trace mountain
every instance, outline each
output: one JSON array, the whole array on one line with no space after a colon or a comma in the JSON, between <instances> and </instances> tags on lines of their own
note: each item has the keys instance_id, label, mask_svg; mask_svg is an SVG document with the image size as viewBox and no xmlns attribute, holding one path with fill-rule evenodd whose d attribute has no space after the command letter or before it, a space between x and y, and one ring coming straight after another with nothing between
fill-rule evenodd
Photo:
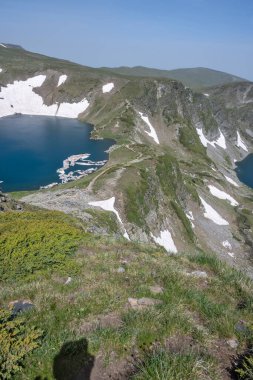
<instances>
[{"instance_id":1,"label":"mountain","mask_svg":"<svg viewBox=\"0 0 253 380\"><path fill-rule=\"evenodd\" d=\"M75 117L93 125L92 138L113 138L116 143L110 150L108 163L97 171L76 181L58 185L51 189L0 196L0 263L2 306L11 308L28 307L26 329L22 328L29 336L24 355L39 346L22 364L21 379L52 378L62 378L62 371L75 370L84 356L89 364L87 370L91 379L126 378L146 379L145 373L156 374L159 369L164 377L164 363L169 378L229 379L226 367L232 369L231 357L242 354L251 340L252 302L253 192L239 181L234 171L236 163L253 151L253 82L237 81L196 91L171 78L125 75L102 69L96 69L22 50L0 47L0 117L20 113ZM0 318L0 333L4 321L13 319L12 315ZM32 330L33 325L41 330ZM8 358L8 343L5 354Z\"/></svg>"},{"instance_id":2,"label":"mountain","mask_svg":"<svg viewBox=\"0 0 253 380\"><path fill-rule=\"evenodd\" d=\"M245 79L223 72L206 68L198 67L200 68L185 68L173 70L163 70L138 66L134 67L102 68L105 70L125 76L149 77L158 78L166 78L173 79L177 80L181 82L186 86L193 89L202 89L208 87L216 86L225 84L230 83L245 81Z\"/></svg>"}]
</instances>

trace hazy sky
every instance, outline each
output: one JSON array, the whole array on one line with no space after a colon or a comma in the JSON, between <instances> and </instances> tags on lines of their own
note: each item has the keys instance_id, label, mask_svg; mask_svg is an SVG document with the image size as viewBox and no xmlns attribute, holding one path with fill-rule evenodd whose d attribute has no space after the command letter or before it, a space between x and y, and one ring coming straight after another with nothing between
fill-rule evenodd
<instances>
[{"instance_id":1,"label":"hazy sky","mask_svg":"<svg viewBox=\"0 0 253 380\"><path fill-rule=\"evenodd\" d=\"M142 65L152 67L168 69L202 66L224 71L253 80L253 0L117 0L0 0L0 42L7 42L20 44L28 50L39 52L48 55L71 60L82 64L96 67L103 66L117 66L124 65L129 66Z\"/></svg>"}]
</instances>

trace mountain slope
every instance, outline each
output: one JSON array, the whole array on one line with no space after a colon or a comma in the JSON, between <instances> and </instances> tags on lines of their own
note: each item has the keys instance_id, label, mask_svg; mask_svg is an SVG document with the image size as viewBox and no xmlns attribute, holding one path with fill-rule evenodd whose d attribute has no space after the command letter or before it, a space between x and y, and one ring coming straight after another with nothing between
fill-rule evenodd
<instances>
[{"instance_id":1,"label":"mountain slope","mask_svg":"<svg viewBox=\"0 0 253 380\"><path fill-rule=\"evenodd\" d=\"M32 87L28 84L29 95L40 99L39 115L56 109L67 102L69 107L77 102L80 106L73 116L95 125L92 134L93 138L110 137L116 141L116 145L111 149L108 163L100 170L75 182L61 185L50 191L44 191L26 196L23 200L37 206L74 214L89 223L90 229L102 233L110 232L111 224L101 211L110 207L119 217L113 232L117 236L123 234L132 240L159 244L172 252L194 251L196 247L215 252L231 264L239 266L251 274L253 269L248 264L253 242L251 227L253 221L250 215L252 208L250 201L251 190L239 184L234 172L234 161L245 157L247 153L238 142L238 133L249 151L253 148L252 138L247 132L252 126L252 83L245 82L213 88L204 94L194 92L177 81L163 78L128 77L78 65L28 52L0 47L0 82L8 87L2 87L3 98L0 102L8 102L9 90L14 86L17 95L15 80L19 79L23 84L37 76L43 77L42 83ZM34 110L31 102L19 111L28 113ZM59 86L59 80L63 75L66 80ZM7 111L14 113L16 104ZM87 102L84 108L82 98Z\"/></svg>"},{"instance_id":2,"label":"mountain slope","mask_svg":"<svg viewBox=\"0 0 253 380\"><path fill-rule=\"evenodd\" d=\"M113 73L124 75L142 77L165 78L174 79L179 81L183 83L184 85L193 89L200 89L208 87L221 85L223 84L236 82L247 81L245 79L223 72L206 68L198 67L200 68L185 68L173 70L163 70L138 66L130 68L130 67L107 68L103 68L103 69Z\"/></svg>"},{"instance_id":3,"label":"mountain slope","mask_svg":"<svg viewBox=\"0 0 253 380\"><path fill-rule=\"evenodd\" d=\"M99 69L95 69L21 50L0 47L0 117L17 112L58 116L62 106L71 109L71 116L93 124L92 138L112 137L116 143L109 151L109 161L99 170L76 181L58 185L51 189L0 196L0 230L1 294L0 323L1 359L7 366L0 365L0 377L18 379L52 378L129 379L143 380L157 376L183 380L230 379L236 356L242 359L252 345L252 303L253 191L238 181L234 171L235 162L253 151L253 83L239 82L205 89L204 94L193 91L174 79L126 76ZM15 315L24 309L23 318ZM10 345L18 348L10 354Z\"/></svg>"}]
</instances>

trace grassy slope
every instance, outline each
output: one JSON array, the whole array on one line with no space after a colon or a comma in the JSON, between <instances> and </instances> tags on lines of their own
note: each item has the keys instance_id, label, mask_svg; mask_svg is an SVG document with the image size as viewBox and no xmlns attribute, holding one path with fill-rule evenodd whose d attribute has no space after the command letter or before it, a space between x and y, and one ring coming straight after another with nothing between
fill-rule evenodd
<instances>
[{"instance_id":1,"label":"grassy slope","mask_svg":"<svg viewBox=\"0 0 253 380\"><path fill-rule=\"evenodd\" d=\"M224 72L223 72L206 68L190 68L171 70L162 70L150 68L139 66L131 68L129 67L107 68L102 68L116 74L143 77L164 78L168 78L177 80L182 82L186 86L195 89L201 89L206 87L217 86L223 84L236 82L245 80L241 78Z\"/></svg>"},{"instance_id":2,"label":"grassy slope","mask_svg":"<svg viewBox=\"0 0 253 380\"><path fill-rule=\"evenodd\" d=\"M113 363L129 358L134 349L136 356L134 360L136 379L158 379L171 377L153 377L149 374L161 371L173 375L173 379L224 379L224 367L229 359L224 355L228 351L228 356L234 352L228 349L225 339L237 337L240 343L239 352L245 348L249 336L236 332L235 325L240 319L253 324L252 309L252 283L238 272L227 267L215 258L201 253L195 256L170 256L158 248L135 244L120 240L96 237L84 232L85 226L67 217L59 213L39 211L22 214L7 213L8 227L0 223L1 234L5 233L1 243L1 258L11 249L11 255L5 256L5 282L1 282L0 292L3 306L15 299L30 299L36 307L25 315L27 327L36 326L45 332L39 348L28 357L23 369L16 379L52 378L53 363L65 342L77 342L84 338L88 344L89 357L102 356L104 365L109 369ZM138 311L127 306L129 297L137 298L150 297L162 300L161 305ZM54 222L56 231L69 230L66 234L68 244L61 246L55 240L56 235L50 233ZM208 279L195 278L185 274L198 269L208 272ZM55 254L60 247L61 263L53 262L50 246L55 244ZM149 288L154 285L158 285L164 288L163 294L153 295ZM32 264L37 264L36 255L30 254L37 250L45 259L39 268ZM103 318L114 315L119 323L102 323ZM13 256L18 260L22 259L22 266L18 268L13 263ZM69 255L69 243L75 241L76 249ZM176 339L179 345L171 350L168 345ZM72 276L72 282L68 285L63 285L68 276ZM14 231L20 243L13 246ZM81 352L71 351L73 361ZM217 344L224 353L222 358L217 350ZM22 226L20 220L26 220L26 230ZM118 268L124 266L125 273L119 273ZM50 267L46 259L51 260Z\"/></svg>"}]
</instances>

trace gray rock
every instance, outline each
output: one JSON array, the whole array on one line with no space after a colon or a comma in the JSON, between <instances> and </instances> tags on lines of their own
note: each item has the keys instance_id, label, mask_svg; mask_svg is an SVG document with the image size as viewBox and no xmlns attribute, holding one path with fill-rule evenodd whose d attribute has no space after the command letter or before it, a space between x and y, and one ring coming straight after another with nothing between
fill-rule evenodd
<instances>
[{"instance_id":1,"label":"gray rock","mask_svg":"<svg viewBox=\"0 0 253 380\"><path fill-rule=\"evenodd\" d=\"M201 278L208 278L208 276L206 272L205 271L201 271L197 270L198 271L194 271L190 273L187 274L190 275L194 277Z\"/></svg>"},{"instance_id":2,"label":"gray rock","mask_svg":"<svg viewBox=\"0 0 253 380\"><path fill-rule=\"evenodd\" d=\"M237 340L235 339L230 339L226 341L228 342L227 343L230 347L234 349L238 347L239 344Z\"/></svg>"},{"instance_id":3,"label":"gray rock","mask_svg":"<svg viewBox=\"0 0 253 380\"><path fill-rule=\"evenodd\" d=\"M153 285L155 286L150 286L150 291L154 294L162 294L164 292L164 288L163 288L158 285Z\"/></svg>"},{"instance_id":4,"label":"gray rock","mask_svg":"<svg viewBox=\"0 0 253 380\"><path fill-rule=\"evenodd\" d=\"M145 308L150 307L157 305L162 304L162 301L157 299L143 297L143 298L138 299L132 298L128 298L128 302L133 309L135 309L140 310Z\"/></svg>"},{"instance_id":5,"label":"gray rock","mask_svg":"<svg viewBox=\"0 0 253 380\"><path fill-rule=\"evenodd\" d=\"M35 307L33 303L29 300L16 300L9 303L9 308L11 309L12 313L14 316L20 313L22 313L30 310L34 308Z\"/></svg>"},{"instance_id":6,"label":"gray rock","mask_svg":"<svg viewBox=\"0 0 253 380\"><path fill-rule=\"evenodd\" d=\"M235 331L237 331L239 333L248 333L249 330L245 322L246 321L241 320L237 322L235 326Z\"/></svg>"}]
</instances>

